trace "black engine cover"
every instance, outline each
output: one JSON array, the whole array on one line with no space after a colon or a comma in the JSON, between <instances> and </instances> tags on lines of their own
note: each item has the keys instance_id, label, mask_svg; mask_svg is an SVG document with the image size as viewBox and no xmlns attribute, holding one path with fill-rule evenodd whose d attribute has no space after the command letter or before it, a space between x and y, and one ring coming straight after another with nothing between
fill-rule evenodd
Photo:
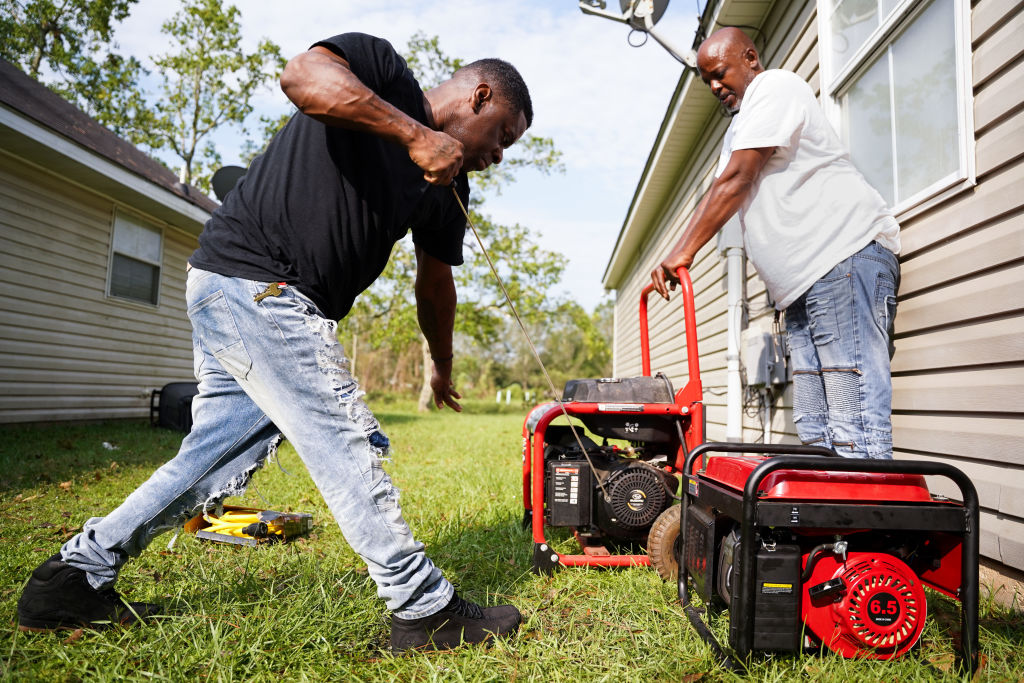
<instances>
[{"instance_id":1,"label":"black engine cover","mask_svg":"<svg viewBox=\"0 0 1024 683\"><path fill-rule=\"evenodd\" d=\"M605 404L600 412L581 414L577 416L592 433L606 438L621 439L636 443L640 442L666 444L673 443L677 437L676 423L662 415L642 414L643 406L647 404L672 404L674 399L671 383L665 375L660 373L652 378L647 376L626 378L581 379L568 380L561 400L568 402Z\"/></svg>"},{"instance_id":2,"label":"black engine cover","mask_svg":"<svg viewBox=\"0 0 1024 683\"><path fill-rule=\"evenodd\" d=\"M616 454L605 448L588 449L589 461L576 449L561 450L550 446L546 453L545 476L545 513L548 524L557 527L573 527L584 533L601 535L632 542L645 539L653 522L670 503L665 487L675 480L654 466ZM603 493L598 481L603 482Z\"/></svg>"}]
</instances>

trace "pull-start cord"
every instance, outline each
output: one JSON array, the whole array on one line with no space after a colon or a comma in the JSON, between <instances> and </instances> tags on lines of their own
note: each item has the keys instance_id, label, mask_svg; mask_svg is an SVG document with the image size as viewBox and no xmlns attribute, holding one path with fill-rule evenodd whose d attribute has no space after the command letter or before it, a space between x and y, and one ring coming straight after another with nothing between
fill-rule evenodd
<instances>
[{"instance_id":1,"label":"pull-start cord","mask_svg":"<svg viewBox=\"0 0 1024 683\"><path fill-rule=\"evenodd\" d=\"M595 476L603 496L608 500L608 495L605 489L603 481L599 476L583 443L562 402L558 397L556 389L536 348L517 311L509 294L492 261L467 210L453 185L452 192L469 225L518 325L527 341L549 387L552 399L558 404L582 453Z\"/></svg>"}]
</instances>

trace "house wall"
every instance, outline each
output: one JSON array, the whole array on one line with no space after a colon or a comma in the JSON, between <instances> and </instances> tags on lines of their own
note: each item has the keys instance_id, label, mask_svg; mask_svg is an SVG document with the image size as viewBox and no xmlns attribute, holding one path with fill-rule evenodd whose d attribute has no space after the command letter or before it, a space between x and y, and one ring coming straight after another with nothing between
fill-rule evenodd
<instances>
[{"instance_id":1,"label":"house wall","mask_svg":"<svg viewBox=\"0 0 1024 683\"><path fill-rule=\"evenodd\" d=\"M164 231L159 306L149 306L108 298L106 288L115 201L0 151L0 293L0 423L148 417L150 391L169 382L192 379L191 331L184 309L185 262L196 246L196 238L143 214L143 218Z\"/></svg>"},{"instance_id":2,"label":"house wall","mask_svg":"<svg viewBox=\"0 0 1024 683\"><path fill-rule=\"evenodd\" d=\"M981 554L1005 565L1024 570L1024 190L1024 40L1024 6L1011 0L978 0L971 10L971 33L977 184L916 215L900 216L903 246L893 377L895 458L946 461L968 473L977 487L982 507ZM679 237L703 191L708 187L727 121L717 115L708 121L699 144L679 171L676 191L650 232L616 295L615 374L623 377L640 373L636 303L652 269ZM708 439L725 438L726 335L725 261L710 244L701 251L691 271L696 296L700 357L708 416ZM769 39L763 55L768 66L795 70L818 92L817 28L814 2L776 2L758 22ZM651 339L653 368L667 372L678 389L685 382L686 360L679 304L652 303ZM774 399L771 441L795 442L791 385ZM763 285L748 266L747 291L751 324L767 326L770 319ZM744 439L757 440L763 435L759 416L744 417ZM934 491L954 495L954 487L941 479L931 482Z\"/></svg>"}]
</instances>

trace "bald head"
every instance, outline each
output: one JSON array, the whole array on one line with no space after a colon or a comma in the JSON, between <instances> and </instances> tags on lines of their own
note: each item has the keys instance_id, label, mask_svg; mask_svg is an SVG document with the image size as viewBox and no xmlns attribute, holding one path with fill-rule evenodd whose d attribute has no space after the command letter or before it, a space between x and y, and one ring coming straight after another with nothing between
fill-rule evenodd
<instances>
[{"instance_id":1,"label":"bald head","mask_svg":"<svg viewBox=\"0 0 1024 683\"><path fill-rule=\"evenodd\" d=\"M726 27L715 32L702 43L698 52L698 60L707 56L743 55L746 51L751 50L756 54L756 48L753 42L741 29L733 27Z\"/></svg>"},{"instance_id":2,"label":"bald head","mask_svg":"<svg viewBox=\"0 0 1024 683\"><path fill-rule=\"evenodd\" d=\"M712 92L732 114L738 112L748 84L764 69L760 62L756 48L750 38L738 28L727 27L715 32L702 43L697 53L697 63L702 79L710 88Z\"/></svg>"}]
</instances>

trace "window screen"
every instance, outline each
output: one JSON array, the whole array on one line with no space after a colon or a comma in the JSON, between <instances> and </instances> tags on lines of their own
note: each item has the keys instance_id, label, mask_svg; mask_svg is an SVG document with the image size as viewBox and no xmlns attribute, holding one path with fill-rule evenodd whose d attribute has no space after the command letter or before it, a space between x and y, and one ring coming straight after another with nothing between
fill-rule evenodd
<instances>
[{"instance_id":1,"label":"window screen","mask_svg":"<svg viewBox=\"0 0 1024 683\"><path fill-rule=\"evenodd\" d=\"M118 212L115 216L113 235L113 245L110 270L109 296L137 301L154 305L158 303L162 246L162 233L159 229L145 224L140 220Z\"/></svg>"}]
</instances>

